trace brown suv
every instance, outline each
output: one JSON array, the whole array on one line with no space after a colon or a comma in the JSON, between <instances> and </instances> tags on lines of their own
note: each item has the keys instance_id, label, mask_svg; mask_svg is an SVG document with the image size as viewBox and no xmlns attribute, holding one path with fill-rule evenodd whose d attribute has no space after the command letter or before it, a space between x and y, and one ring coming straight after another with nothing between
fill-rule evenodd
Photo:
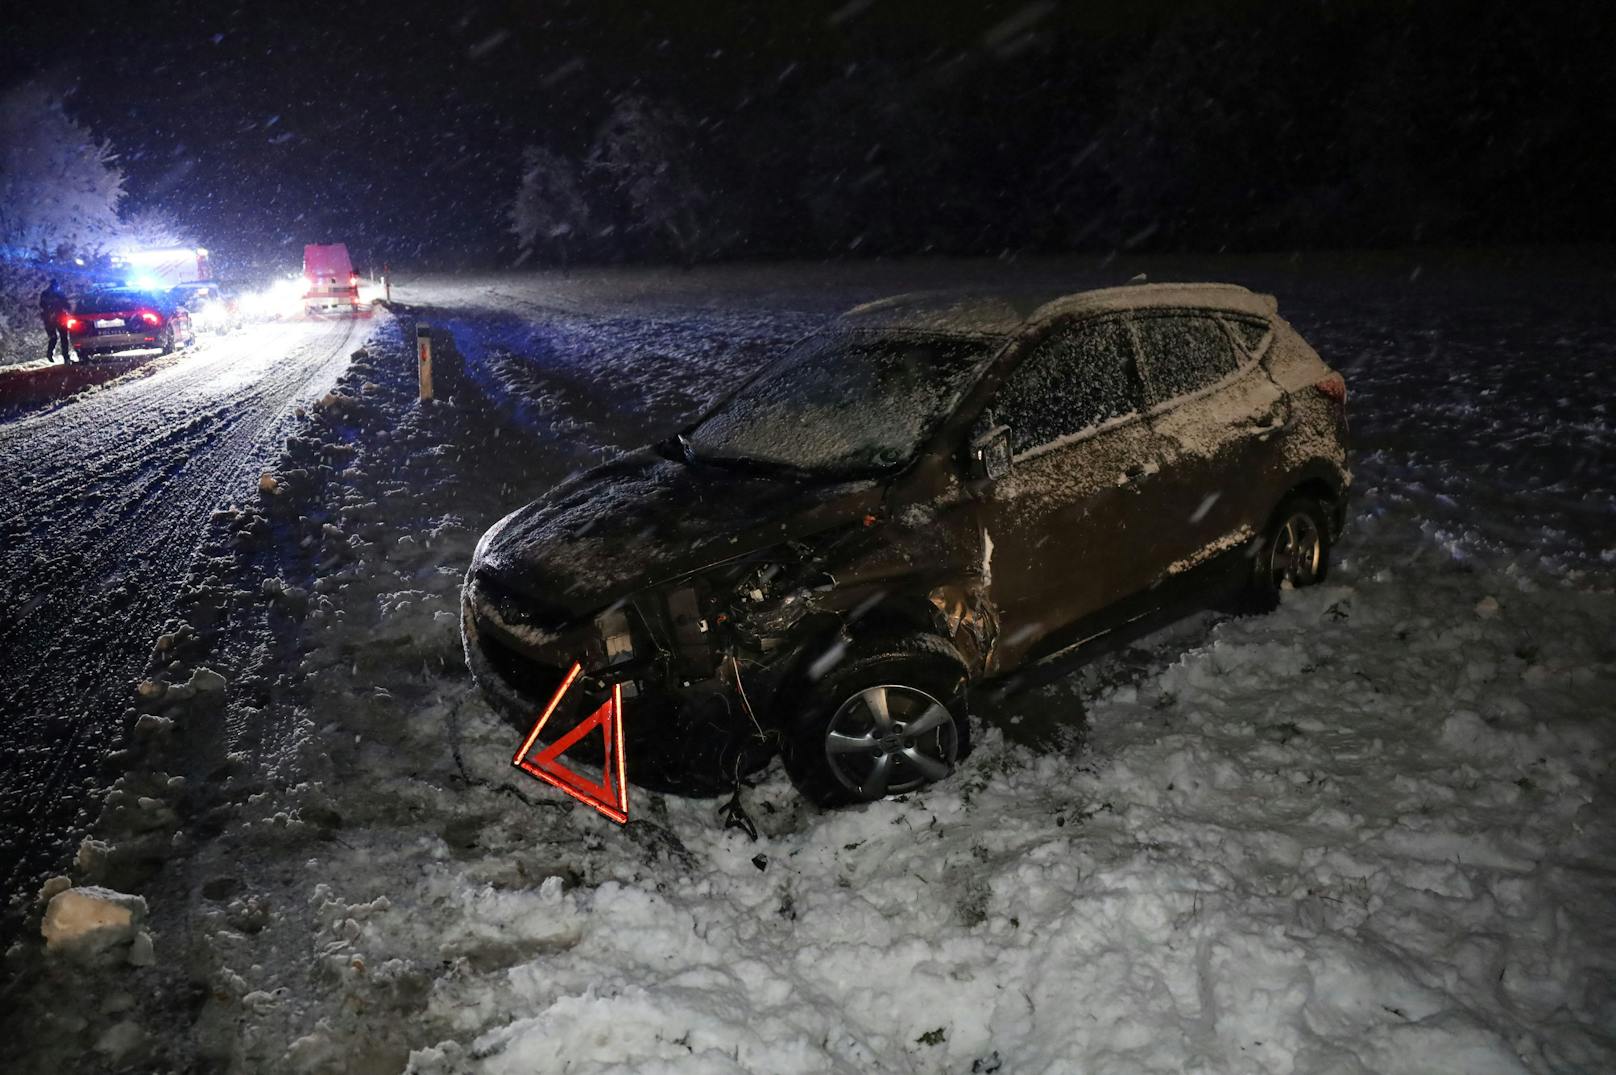
<instances>
[{"instance_id":1,"label":"brown suv","mask_svg":"<svg viewBox=\"0 0 1616 1075\"><path fill-rule=\"evenodd\" d=\"M1274 298L1223 284L1147 284L1039 299L905 296L859 307L749 379L679 435L582 473L496 524L482 539L464 588L463 627L467 661L479 685L526 732L575 661L584 670L544 729L547 739L565 734L620 684L630 780L654 788L712 793L765 765L778 749L798 790L823 805L875 799L944 778L967 749L966 689L1140 625L1230 596L1256 608L1273 604L1281 587L1319 582L1343 520L1347 484L1345 382L1279 317Z\"/></svg>"}]
</instances>

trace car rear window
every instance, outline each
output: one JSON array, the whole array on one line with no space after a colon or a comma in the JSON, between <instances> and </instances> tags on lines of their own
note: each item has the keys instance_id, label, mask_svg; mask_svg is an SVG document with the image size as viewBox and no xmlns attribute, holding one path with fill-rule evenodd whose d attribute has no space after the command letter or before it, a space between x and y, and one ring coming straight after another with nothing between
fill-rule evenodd
<instances>
[{"instance_id":1,"label":"car rear window","mask_svg":"<svg viewBox=\"0 0 1616 1075\"><path fill-rule=\"evenodd\" d=\"M1141 350L1140 359L1148 404L1153 405L1204 388L1235 370L1237 363L1229 338L1214 319L1204 316L1176 314L1138 317L1132 322Z\"/></svg>"},{"instance_id":2,"label":"car rear window","mask_svg":"<svg viewBox=\"0 0 1616 1075\"><path fill-rule=\"evenodd\" d=\"M97 289L87 293L78 300L76 307L77 312L87 312L125 310L141 306L156 306L160 301L155 294L125 289Z\"/></svg>"},{"instance_id":3,"label":"car rear window","mask_svg":"<svg viewBox=\"0 0 1616 1075\"><path fill-rule=\"evenodd\" d=\"M1116 318L1057 329L1034 348L1012 373L1000 391L997 403L999 420L1009 427L1013 453L1019 455L1138 410L1140 398L1131 342L1124 322Z\"/></svg>"}]
</instances>

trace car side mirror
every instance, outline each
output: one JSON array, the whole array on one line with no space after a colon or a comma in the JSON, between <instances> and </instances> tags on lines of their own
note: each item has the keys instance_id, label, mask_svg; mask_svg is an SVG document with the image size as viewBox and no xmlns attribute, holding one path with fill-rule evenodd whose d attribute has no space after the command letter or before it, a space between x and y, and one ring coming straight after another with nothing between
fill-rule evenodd
<instances>
[{"instance_id":1,"label":"car side mirror","mask_svg":"<svg viewBox=\"0 0 1616 1075\"><path fill-rule=\"evenodd\" d=\"M974 480L997 481L1008 475L1011 469L1012 454L1008 427L998 422L997 417L992 411L988 411L973 425L968 445L968 475Z\"/></svg>"}]
</instances>

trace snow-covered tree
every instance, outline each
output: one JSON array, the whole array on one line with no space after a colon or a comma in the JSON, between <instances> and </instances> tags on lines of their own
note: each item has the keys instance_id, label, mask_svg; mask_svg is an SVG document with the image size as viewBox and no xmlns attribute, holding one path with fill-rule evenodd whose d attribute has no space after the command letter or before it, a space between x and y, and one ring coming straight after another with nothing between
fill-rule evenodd
<instances>
[{"instance_id":1,"label":"snow-covered tree","mask_svg":"<svg viewBox=\"0 0 1616 1075\"><path fill-rule=\"evenodd\" d=\"M39 83L24 83L0 95L0 362L36 355L44 343L38 320L37 298L48 276L38 263L79 253L91 253L114 240L119 228L118 207L123 195L123 176L109 143L96 140L90 132L67 116L60 97Z\"/></svg>"},{"instance_id":2,"label":"snow-covered tree","mask_svg":"<svg viewBox=\"0 0 1616 1075\"><path fill-rule=\"evenodd\" d=\"M602 177L622 199L633 227L667 242L687 265L705 250L708 198L696 175L694 160L695 127L675 104L653 102L640 95L621 96L595 138L588 160L591 170Z\"/></svg>"},{"instance_id":3,"label":"snow-covered tree","mask_svg":"<svg viewBox=\"0 0 1616 1075\"><path fill-rule=\"evenodd\" d=\"M0 241L6 257L58 256L72 252L89 252L114 238L119 225L117 210L124 193L123 176L109 142L96 140L90 132L67 116L60 98L38 83L25 83L0 96Z\"/></svg>"},{"instance_id":4,"label":"snow-covered tree","mask_svg":"<svg viewBox=\"0 0 1616 1075\"><path fill-rule=\"evenodd\" d=\"M141 248L162 248L196 246L196 239L174 214L162 208L147 207L124 214L119 230L120 237L125 245Z\"/></svg>"},{"instance_id":5,"label":"snow-covered tree","mask_svg":"<svg viewBox=\"0 0 1616 1075\"><path fill-rule=\"evenodd\" d=\"M510 210L510 223L524 261L544 246L552 249L565 269L577 239L587 235L590 213L581 178L581 170L576 162L543 146L529 146L524 150L522 179L517 196Z\"/></svg>"}]
</instances>

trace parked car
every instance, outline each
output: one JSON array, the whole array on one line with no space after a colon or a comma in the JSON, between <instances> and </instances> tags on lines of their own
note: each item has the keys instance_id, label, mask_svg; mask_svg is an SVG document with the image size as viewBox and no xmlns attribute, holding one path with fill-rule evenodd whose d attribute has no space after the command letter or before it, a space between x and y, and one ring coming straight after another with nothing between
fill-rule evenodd
<instances>
[{"instance_id":1,"label":"parked car","mask_svg":"<svg viewBox=\"0 0 1616 1075\"><path fill-rule=\"evenodd\" d=\"M94 287L74 302L72 311L62 317L73 347L81 360L97 354L133 349L156 348L165 354L194 342L195 338L188 309L168 292L126 287Z\"/></svg>"},{"instance_id":2,"label":"parked car","mask_svg":"<svg viewBox=\"0 0 1616 1075\"><path fill-rule=\"evenodd\" d=\"M243 326L244 318L237 293L216 280L196 280L176 285L169 290L169 297L190 311L194 326L199 330L226 333Z\"/></svg>"},{"instance_id":3,"label":"parked car","mask_svg":"<svg viewBox=\"0 0 1616 1075\"><path fill-rule=\"evenodd\" d=\"M1279 315L1274 298L1224 284L1140 285L1040 299L906 296L858 308L749 379L676 437L585 471L497 523L482 537L463 589L463 639L469 667L489 698L525 732L576 661L583 670L544 729L559 737L621 684L629 778L651 788L715 792L766 763L777 748L797 789L822 805L877 799L945 778L969 747L966 689L1095 645L1107 635L1227 598L1267 608L1282 589L1324 579L1349 488L1345 383Z\"/></svg>"}]
</instances>

